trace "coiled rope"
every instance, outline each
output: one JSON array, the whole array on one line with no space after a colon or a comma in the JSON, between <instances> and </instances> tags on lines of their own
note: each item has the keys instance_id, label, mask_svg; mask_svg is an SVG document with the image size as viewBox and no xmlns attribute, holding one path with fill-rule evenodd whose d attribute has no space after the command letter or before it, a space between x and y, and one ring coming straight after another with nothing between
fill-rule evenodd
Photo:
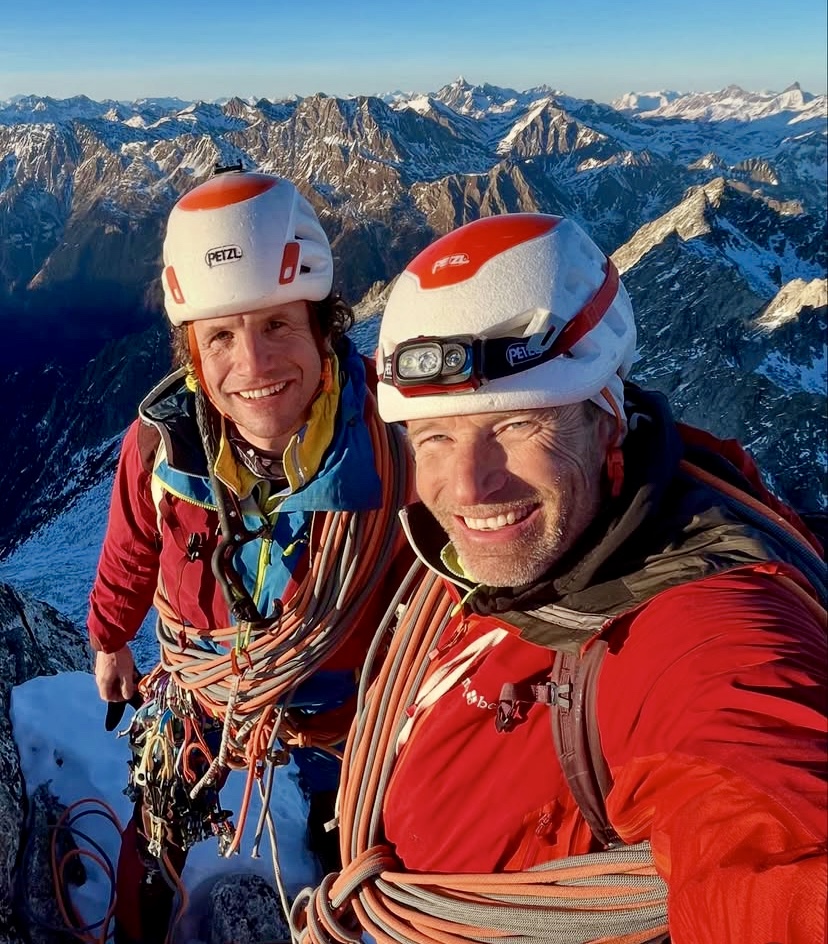
<instances>
[{"instance_id":1,"label":"coiled rope","mask_svg":"<svg viewBox=\"0 0 828 944\"><path fill-rule=\"evenodd\" d=\"M461 944L468 941L505 941L511 944L582 944L613 941L622 944L634 944L662 940L666 930L666 886L654 868L648 842L554 861L526 871L494 874L429 874L405 872L382 833L382 804L396 757L396 742L430 662L429 657L453 616L452 603L439 577L431 573L422 580L397 625L385 661L369 690L366 681L372 674L368 662L360 689L357 717L346 746L340 795L340 832L344 869L337 875L328 875L317 889L305 889L295 900L291 915L292 933L297 944L358 944L364 932L381 944ZM417 576L412 569L405 585Z\"/></svg>"},{"instance_id":2,"label":"coiled rope","mask_svg":"<svg viewBox=\"0 0 828 944\"><path fill-rule=\"evenodd\" d=\"M153 602L160 615L156 630L161 649L161 664L141 683L142 690L181 717L191 717L186 743L176 747L174 755L158 749L158 732L150 732L146 743L154 745L147 765L164 780L180 774L190 783L192 798L207 784L215 783L227 769L248 769L248 776L234 840L226 854L236 851L254 785L266 761L275 759L277 739L287 746L315 746L330 750L344 739L354 706L344 706L308 724L291 716L289 707L294 691L334 654L356 628L361 615L405 539L392 520L409 495L408 462L400 430L381 423L374 406L366 416L378 474L384 488L381 508L372 511L315 513L310 527L309 569L275 621L246 623L206 631L182 623L159 588ZM222 722L221 745L214 757L199 733L198 712ZM207 773L196 779L187 761L194 752L210 763ZM224 648L219 654L203 646L204 637Z\"/></svg>"}]
</instances>

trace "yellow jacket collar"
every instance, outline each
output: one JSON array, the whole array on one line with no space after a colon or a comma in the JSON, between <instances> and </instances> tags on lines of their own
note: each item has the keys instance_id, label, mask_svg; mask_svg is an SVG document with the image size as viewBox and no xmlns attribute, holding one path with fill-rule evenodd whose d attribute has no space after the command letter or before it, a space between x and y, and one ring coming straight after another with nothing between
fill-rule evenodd
<instances>
[{"instance_id":1,"label":"yellow jacket collar","mask_svg":"<svg viewBox=\"0 0 828 944\"><path fill-rule=\"evenodd\" d=\"M440 553L440 558L443 564L450 573L459 578L465 580L471 579L465 571L454 546L452 543L447 543Z\"/></svg>"}]
</instances>

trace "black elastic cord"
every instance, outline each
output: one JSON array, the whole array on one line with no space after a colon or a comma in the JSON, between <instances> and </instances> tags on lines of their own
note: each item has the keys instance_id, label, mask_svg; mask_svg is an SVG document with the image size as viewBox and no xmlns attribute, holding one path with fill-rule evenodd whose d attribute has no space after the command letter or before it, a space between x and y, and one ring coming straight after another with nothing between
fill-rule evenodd
<instances>
[{"instance_id":1,"label":"black elastic cord","mask_svg":"<svg viewBox=\"0 0 828 944\"><path fill-rule=\"evenodd\" d=\"M211 569L221 589L231 613L236 620L254 623L264 620L234 565L235 554L243 545L262 536L269 531L268 525L252 533L245 527L240 507L233 496L215 474L215 465L218 449L218 443L212 411L206 396L199 385L195 393L196 418L207 462L208 477L216 501L221 537L211 558Z\"/></svg>"}]
</instances>

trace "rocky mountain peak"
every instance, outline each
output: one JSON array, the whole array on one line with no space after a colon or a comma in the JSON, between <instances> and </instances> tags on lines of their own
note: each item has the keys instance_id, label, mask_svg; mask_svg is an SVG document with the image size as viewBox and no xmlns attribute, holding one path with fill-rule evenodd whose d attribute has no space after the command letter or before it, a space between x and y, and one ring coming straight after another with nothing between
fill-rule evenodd
<instances>
[{"instance_id":1,"label":"rocky mountain peak","mask_svg":"<svg viewBox=\"0 0 828 944\"><path fill-rule=\"evenodd\" d=\"M642 338L651 338L679 311L684 333L674 337L668 351L696 351L699 341L733 318L750 319L791 280L811 281L825 275L825 98L767 116L760 112L776 106L767 94L751 104L732 89L692 96L660 91L657 111L642 112L645 97L630 98L625 112L541 87L521 91L459 78L435 94L341 97L320 94L287 100L232 98L222 103L156 99L134 102L28 99L0 105L0 317L20 335L6 349L31 352L30 362L0 376L0 446L6 462L0 473L0 553L72 500L111 459L111 443L132 417L148 378L164 371L169 356L142 338L123 349L126 334L161 327L158 281L164 218L178 196L209 176L217 162L261 168L295 180L317 210L333 245L337 287L367 315L381 310L389 283L407 262L432 239L465 222L496 213L536 211L573 217L616 258L642 317ZM796 460L798 483L810 482L804 461ZM806 318L798 330L808 338L819 326ZM115 396L109 386L113 372L124 381ZM742 114L741 123L717 119ZM131 362L142 368L126 379ZM779 333L779 344L795 344Z\"/></svg>"},{"instance_id":2,"label":"rocky mountain peak","mask_svg":"<svg viewBox=\"0 0 828 944\"><path fill-rule=\"evenodd\" d=\"M621 274L637 265L644 256L674 233L684 242L711 232L711 209L718 207L726 188L725 178L718 177L703 185L691 187L678 205L657 219L642 226L631 240L617 250L612 257Z\"/></svg>"},{"instance_id":3,"label":"rocky mountain peak","mask_svg":"<svg viewBox=\"0 0 828 944\"><path fill-rule=\"evenodd\" d=\"M795 279L785 284L755 319L752 323L757 330L770 332L789 322L798 318L803 309L828 309L828 279L815 279L808 281L801 279Z\"/></svg>"}]
</instances>

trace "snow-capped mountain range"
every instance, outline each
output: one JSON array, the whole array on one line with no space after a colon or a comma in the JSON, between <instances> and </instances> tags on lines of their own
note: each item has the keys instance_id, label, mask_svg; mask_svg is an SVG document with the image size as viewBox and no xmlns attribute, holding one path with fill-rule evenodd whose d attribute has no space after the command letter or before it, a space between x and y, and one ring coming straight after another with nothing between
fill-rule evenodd
<instances>
[{"instance_id":1,"label":"snow-capped mountain range","mask_svg":"<svg viewBox=\"0 0 828 944\"><path fill-rule=\"evenodd\" d=\"M219 103L152 99L130 102L20 97L0 105L0 316L9 342L1 348L0 446L6 460L0 472L0 554L57 514L110 469L117 441L142 395L168 364L158 281L163 222L177 196L210 175L216 163L259 167L294 179L316 207L334 245L338 285L365 317L380 310L388 283L413 255L438 235L477 216L521 210L571 215L619 262L639 313L642 357L638 377L671 393L685 419L749 440L779 488L803 506L822 507L825 500L824 400L815 392L825 373L824 306L828 99L791 87L780 93L752 93L733 86L710 94L632 93L609 105L580 99L545 85L524 91L469 83L461 78L435 92L340 98L321 94L284 100L232 98ZM728 383L723 389L706 382L718 370ZM767 313L781 309L794 314L780 320Z\"/></svg>"}]
</instances>

